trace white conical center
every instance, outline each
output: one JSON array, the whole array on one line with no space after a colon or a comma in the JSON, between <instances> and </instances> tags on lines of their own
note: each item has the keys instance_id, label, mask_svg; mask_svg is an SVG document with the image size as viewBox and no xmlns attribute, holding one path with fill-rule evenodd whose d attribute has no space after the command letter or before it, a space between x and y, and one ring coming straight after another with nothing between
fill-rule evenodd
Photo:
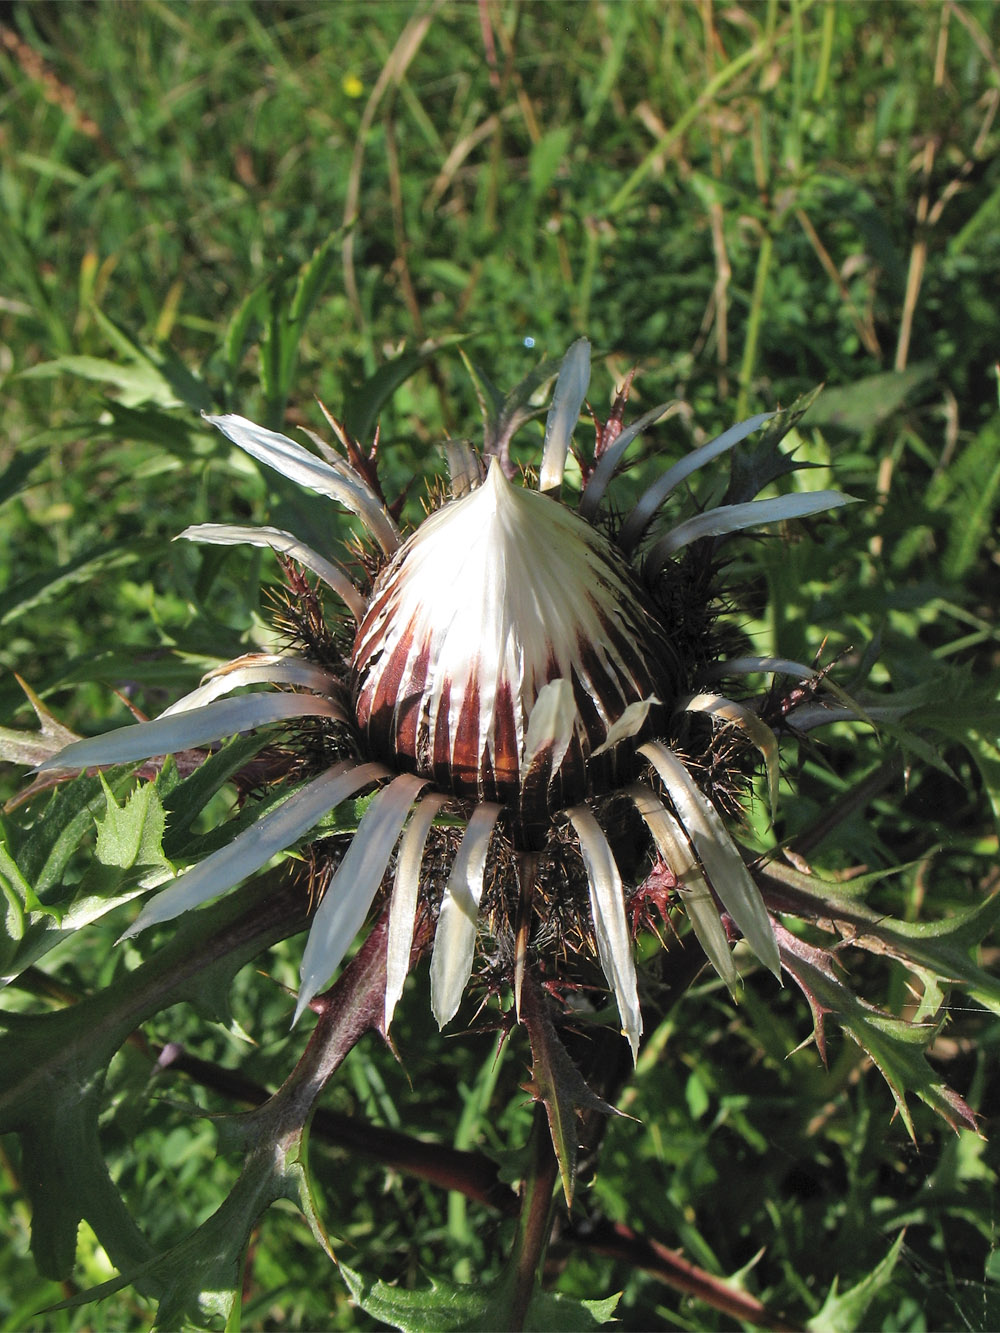
<instances>
[{"instance_id":1,"label":"white conical center","mask_svg":"<svg viewBox=\"0 0 1000 1333\"><path fill-rule=\"evenodd\" d=\"M653 695L666 672L659 629L640 605L638 588L608 542L560 502L510 482L494 460L482 486L431 515L405 545L377 583L370 606L357 634L353 662L359 726L377 755L432 778L458 794L505 800L517 795L528 720L540 690L551 680L570 681L577 707L578 759L584 762L629 704Z\"/></svg>"}]
</instances>

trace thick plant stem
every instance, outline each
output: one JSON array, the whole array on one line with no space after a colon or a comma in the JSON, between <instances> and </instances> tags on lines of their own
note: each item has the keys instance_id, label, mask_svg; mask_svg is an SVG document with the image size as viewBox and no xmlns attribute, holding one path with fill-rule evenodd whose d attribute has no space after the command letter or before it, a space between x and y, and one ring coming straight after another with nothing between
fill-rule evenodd
<instances>
[{"instance_id":1,"label":"thick plant stem","mask_svg":"<svg viewBox=\"0 0 1000 1333\"><path fill-rule=\"evenodd\" d=\"M536 1104L530 1143L530 1167L522 1188L521 1210L509 1266L509 1279L512 1290L509 1325L510 1333L517 1333L524 1328L530 1304L540 1278L551 1233L554 1192L559 1172L544 1108Z\"/></svg>"},{"instance_id":2,"label":"thick plant stem","mask_svg":"<svg viewBox=\"0 0 1000 1333\"><path fill-rule=\"evenodd\" d=\"M521 997L531 922L532 901L538 862L537 854L528 852L519 854L518 863L519 897L515 952L514 988L515 1010L520 1021Z\"/></svg>"}]
</instances>

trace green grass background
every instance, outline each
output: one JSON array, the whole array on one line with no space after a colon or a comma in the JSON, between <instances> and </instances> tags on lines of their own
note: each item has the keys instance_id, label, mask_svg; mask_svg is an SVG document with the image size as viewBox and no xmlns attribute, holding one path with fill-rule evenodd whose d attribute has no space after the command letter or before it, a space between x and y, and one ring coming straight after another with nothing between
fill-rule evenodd
<instances>
[{"instance_id":1,"label":"green grass background","mask_svg":"<svg viewBox=\"0 0 1000 1333\"><path fill-rule=\"evenodd\" d=\"M660 457L824 382L828 386L801 432L801 454L864 502L791 547L763 543L740 556L752 592L743 620L762 650L801 659L845 653L845 675L869 651L878 688L935 687L940 705L996 672L1000 194L1000 10L989 0L962 3L597 3L37 3L5 5L0 48L0 722L30 725L16 670L75 728L92 733L129 716L114 686L150 712L194 682L209 661L254 646L266 613L256 589L274 571L258 553L200 555L169 540L190 522L276 520L294 503L201 426L198 408L233 410L271 425L320 424L315 398L363 423L383 369L403 350L428 354L381 407L381 448L392 494L442 471L439 440L477 433L478 408L454 340L503 387L584 332L595 346L594 408L600 413L628 368L639 365L633 411L676 397L685 409L656 435ZM995 1253L997 1022L957 1004L935 1049L942 1073L982 1113L986 1138L948 1132L919 1110L915 1145L892 1119L891 1097L855 1047L836 1040L827 1073L811 1048L789 1055L810 1031L802 998L752 978L739 1011L708 982L693 988L650 1035L625 1108L641 1122L615 1121L582 1207L625 1221L720 1275L738 1274L770 1307L821 1327L989 1329L1000 1324L1000 1262ZM997 840L983 771L937 734L952 776L909 754L907 774L834 828L815 853L823 870L908 864L881 892L886 912L932 919L977 902L995 887ZM512 1054L495 1070L490 1041L447 1042L432 1031L421 992L401 1023L402 1069L363 1044L327 1098L335 1109L467 1146L506 1151L524 1123L523 1063ZM507 1226L463 1202L314 1142L324 1215L345 1261L369 1275L414 1284L428 1271L465 1280L497 1269ZM153 1090L140 1049L129 1049L112 1069L105 1147L136 1214L152 1237L174 1241L214 1209L236 1168L217 1154L212 1125L177 1108L179 1098L227 1109L198 1087ZM243 1314L244 1328L378 1327L356 1309L296 1214L269 1213L254 1244ZM0 1329L142 1328L151 1316L138 1297L40 1316L32 1312L69 1292L35 1277L27 1252L28 1219L13 1157L0 1159ZM150 1032L274 1086L295 1060L284 993L249 969L239 977L235 1007L256 1048L181 1011L160 1015ZM562 1291L595 1298L620 1290L623 1328L730 1328L727 1317L605 1259L556 1251L552 1277ZM876 738L847 732L793 763L782 834L803 832L886 760ZM85 992L109 984L127 959L97 927L52 963L61 985ZM851 981L898 1012L908 1003L907 976L860 961ZM101 1251L84 1231L76 1282L83 1288L109 1275ZM319 542L338 522L315 506L295 514ZM272 976L293 985L294 948L271 959ZM823 1306L835 1280L842 1292L868 1282L854 1302ZM905 1226L904 1249L892 1270L877 1267Z\"/></svg>"}]
</instances>

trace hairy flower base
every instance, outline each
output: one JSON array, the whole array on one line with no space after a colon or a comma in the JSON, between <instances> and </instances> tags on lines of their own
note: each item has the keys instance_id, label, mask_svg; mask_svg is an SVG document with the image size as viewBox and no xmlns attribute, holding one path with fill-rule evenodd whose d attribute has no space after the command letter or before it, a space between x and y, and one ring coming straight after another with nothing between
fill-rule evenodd
<instances>
[{"instance_id":1,"label":"hairy flower base","mask_svg":"<svg viewBox=\"0 0 1000 1333\"><path fill-rule=\"evenodd\" d=\"M486 440L486 466L464 445L449 446L453 498L403 540L383 501L370 460L348 439L346 459L318 441L324 457L238 416L210 418L234 443L281 474L344 505L365 524L382 562L370 591L353 583L344 567L282 529L203 525L181 534L194 540L270 547L311 573L340 599L357 626L350 660L330 659L338 638L323 633L323 661L261 654L226 664L158 719L68 746L42 767L61 771L131 761L208 745L253 727L310 720L360 752L311 776L280 804L151 899L128 934L177 916L239 883L296 844L343 801L374 792L315 913L303 959L297 1017L336 970L381 889L391 895L385 1017L389 1024L409 967L414 924L430 897L423 866L430 830L443 811L466 824L440 898L431 966L432 1007L442 1026L455 1015L472 972L491 847L510 839L508 884L501 890L517 941L509 981L518 996L528 954L544 946L531 932L533 901L549 902L537 879L539 852L572 829L585 870L593 942L634 1054L642 1025L622 875L601 821L621 796L636 810L712 965L734 991L738 982L722 909L762 963L778 975L780 964L774 929L755 883L713 802L669 743L680 716L700 712L762 753L773 805L777 788L776 739L750 707L693 689L693 663L682 659L658 596L678 552L697 542L711 563L714 539L762 523L812 513L847 502L835 492L802 493L711 508L649 537L663 503L680 483L769 420L763 415L742 423L675 463L639 500L610 540L593 526L628 445L666 410L660 406L624 431L601 428L577 510L559 498L570 438L580 415L589 376L589 347L583 339L570 348L556 383L541 459L540 493L514 482L500 427ZM719 667L724 674L769 667L758 658ZM573 964L565 954L547 960L550 974ZM277 692L223 696L264 684ZM646 847L639 845L635 857L650 868Z\"/></svg>"}]
</instances>

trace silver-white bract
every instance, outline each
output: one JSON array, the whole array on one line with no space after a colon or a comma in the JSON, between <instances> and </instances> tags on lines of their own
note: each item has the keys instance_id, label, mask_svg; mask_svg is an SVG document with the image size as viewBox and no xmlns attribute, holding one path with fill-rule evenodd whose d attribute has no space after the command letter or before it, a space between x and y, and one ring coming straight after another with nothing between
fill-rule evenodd
<instances>
[{"instance_id":1,"label":"silver-white bract","mask_svg":"<svg viewBox=\"0 0 1000 1333\"><path fill-rule=\"evenodd\" d=\"M207 418L239 448L291 480L329 497L357 516L382 554L384 572L370 589L358 586L342 565L281 529L204 523L180 534L191 541L262 546L296 561L338 597L359 628L352 662L364 664L373 641L377 661L400 652L392 735L406 735L404 695L418 708L411 729L426 750L371 754L336 762L151 899L128 933L171 919L234 887L296 844L344 801L376 790L314 916L302 962L297 1017L338 968L392 868L384 1023L390 1024L408 972L428 837L443 807L466 824L440 904L431 960L431 1004L441 1026L455 1017L472 971L491 840L503 834L506 805L441 780L464 736L475 763L490 770L506 744L512 784L526 783L543 756L554 776L570 751L602 766L619 745L637 747L648 781L625 780L617 792L632 801L678 886L678 896L712 965L734 993L739 982L720 912L723 908L759 960L777 975L780 966L774 929L754 879L718 811L650 721L688 710L741 729L763 756L772 811L777 802L777 747L774 735L750 708L703 689L680 698L660 697L636 667L660 640L643 629L655 611L635 603L676 552L694 541L842 505L848 497L829 491L799 493L707 510L664 530L659 510L681 481L736 446L770 418L765 413L733 427L672 465L625 516L613 543L597 529L606 492L635 438L675 407L663 403L624 430L595 463L575 509L560 500L567 457L590 379L590 345L582 338L571 346L557 379L546 429L537 491L518 482L500 464L454 442L448 451L453 497L405 539L366 479L327 447L323 459L284 436L235 415ZM260 653L224 665L157 719L69 745L41 767L57 771L130 763L218 742L257 728L317 717L365 739L342 674L289 655ZM550 819L573 830L586 874L596 950L634 1055L643 1029L622 878L600 819L605 792L585 788ZM718 677L770 670L810 678L810 669L781 659L745 658L718 665ZM502 745L497 700L513 700ZM642 567L627 560L642 548Z\"/></svg>"}]
</instances>

